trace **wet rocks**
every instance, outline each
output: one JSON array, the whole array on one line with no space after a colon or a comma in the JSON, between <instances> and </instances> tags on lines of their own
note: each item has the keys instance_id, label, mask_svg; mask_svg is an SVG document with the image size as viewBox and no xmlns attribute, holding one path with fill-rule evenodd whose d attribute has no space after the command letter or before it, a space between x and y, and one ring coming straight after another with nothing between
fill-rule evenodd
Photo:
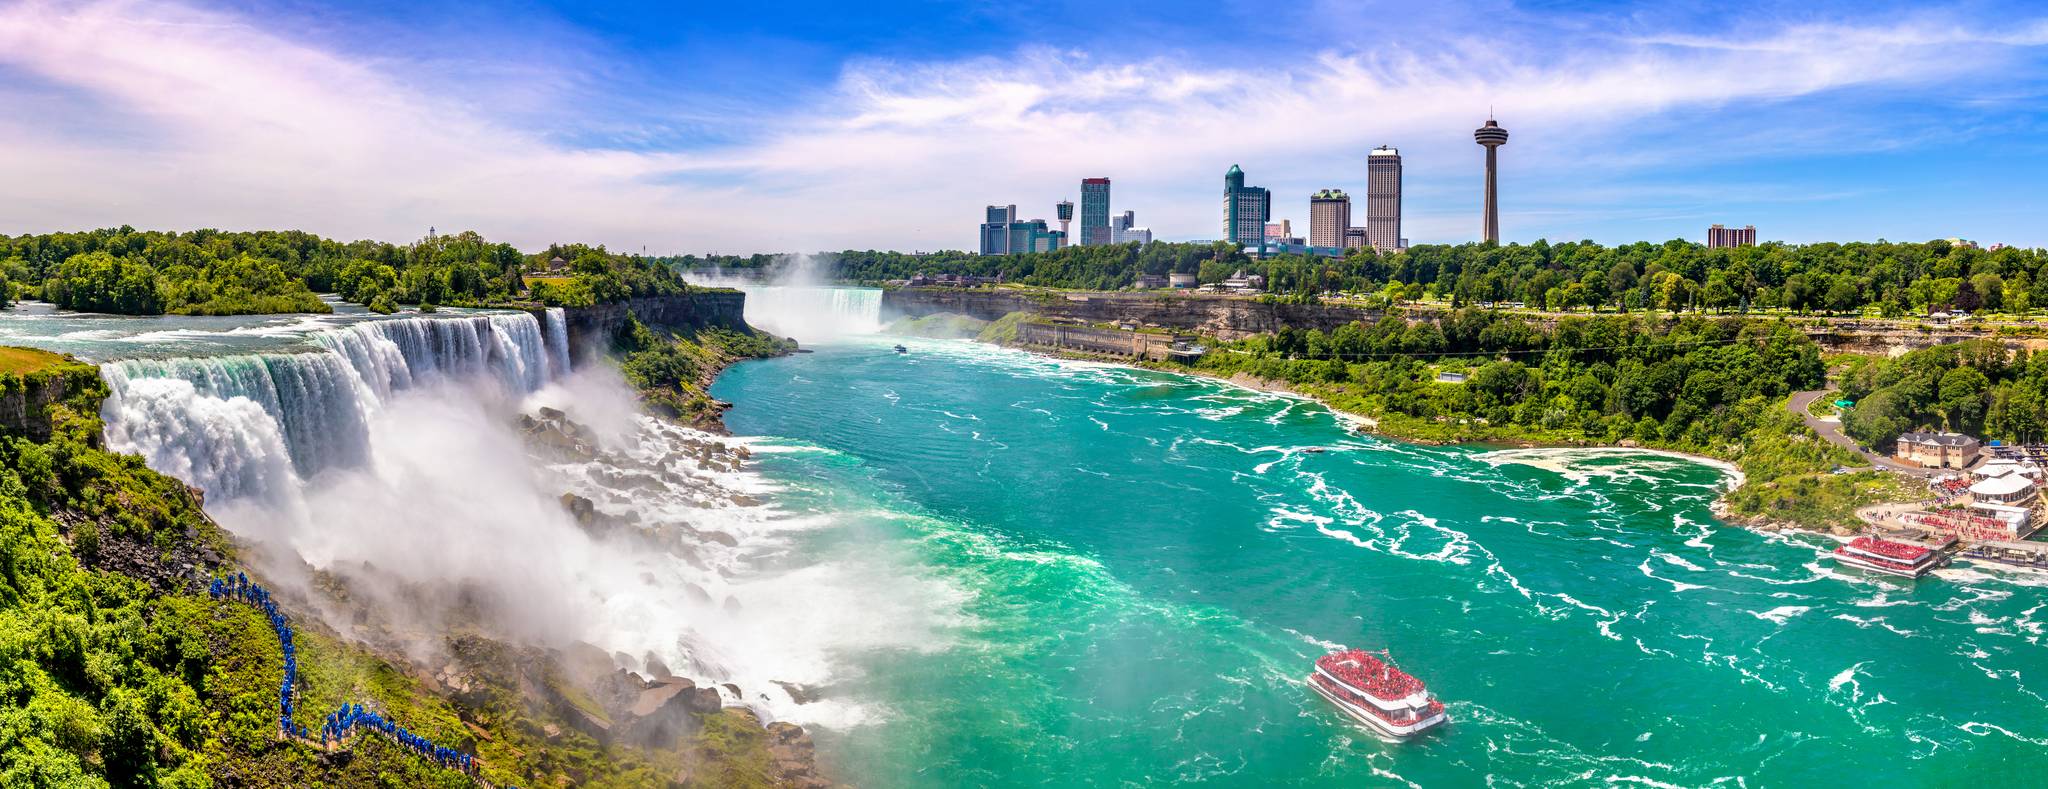
<instances>
[{"instance_id":1,"label":"wet rocks","mask_svg":"<svg viewBox=\"0 0 2048 789\"><path fill-rule=\"evenodd\" d=\"M797 683L776 680L772 683L782 688L796 704L801 705L813 703L821 699L821 695L816 690Z\"/></svg>"},{"instance_id":2,"label":"wet rocks","mask_svg":"<svg viewBox=\"0 0 2048 789\"><path fill-rule=\"evenodd\" d=\"M588 428L572 421L562 412L553 408L541 407L537 416L521 414L515 424L524 436L529 447L538 455L559 460L590 460L598 456L600 449L593 435Z\"/></svg>"}]
</instances>

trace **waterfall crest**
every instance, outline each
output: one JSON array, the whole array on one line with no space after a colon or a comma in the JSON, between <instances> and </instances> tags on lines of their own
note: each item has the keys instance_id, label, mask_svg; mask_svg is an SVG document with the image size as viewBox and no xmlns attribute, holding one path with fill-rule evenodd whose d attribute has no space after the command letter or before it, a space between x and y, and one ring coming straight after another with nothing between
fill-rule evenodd
<instances>
[{"instance_id":1,"label":"waterfall crest","mask_svg":"<svg viewBox=\"0 0 2048 789\"><path fill-rule=\"evenodd\" d=\"M745 316L748 323L805 342L820 342L848 336L874 334L881 330L881 290L874 288L739 284L739 288L747 294Z\"/></svg>"},{"instance_id":2,"label":"waterfall crest","mask_svg":"<svg viewBox=\"0 0 2048 789\"><path fill-rule=\"evenodd\" d=\"M553 378L557 356L566 357L566 339L550 344L535 316L523 312L457 317L418 317L365 322L323 331L313 337L323 351L189 358L121 360L101 366L112 393L102 408L112 448L139 454L154 468L171 472L217 497L234 498L263 493L281 471L306 480L328 469L361 467L370 461L369 418L392 394L439 380L487 380L514 396L536 391ZM289 468L278 468L275 459L289 456Z\"/></svg>"}]
</instances>

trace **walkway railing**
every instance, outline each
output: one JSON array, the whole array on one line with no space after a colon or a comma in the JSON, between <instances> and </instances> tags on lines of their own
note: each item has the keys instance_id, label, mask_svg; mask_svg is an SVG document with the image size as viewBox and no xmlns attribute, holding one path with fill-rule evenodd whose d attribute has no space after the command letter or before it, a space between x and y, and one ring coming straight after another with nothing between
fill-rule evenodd
<instances>
[{"instance_id":1,"label":"walkway railing","mask_svg":"<svg viewBox=\"0 0 2048 789\"><path fill-rule=\"evenodd\" d=\"M293 629L268 590L251 580L242 572L233 576L212 580L208 593L215 599L246 603L264 612L280 644L284 657L284 677L279 690L280 713L279 718L280 733L287 738L328 750L344 746L349 737L361 731L383 735L407 750L444 768L458 770L488 789L493 785L480 775L481 764L474 755L441 745L410 731L361 704L345 704L325 718L317 735L294 723L297 701L296 648Z\"/></svg>"}]
</instances>

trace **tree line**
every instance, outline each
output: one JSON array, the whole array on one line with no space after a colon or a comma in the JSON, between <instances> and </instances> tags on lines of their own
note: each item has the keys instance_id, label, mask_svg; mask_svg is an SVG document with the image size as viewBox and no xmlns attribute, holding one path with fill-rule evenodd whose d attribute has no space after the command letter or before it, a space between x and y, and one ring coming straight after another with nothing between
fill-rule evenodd
<instances>
[{"instance_id":1,"label":"tree line","mask_svg":"<svg viewBox=\"0 0 2048 789\"><path fill-rule=\"evenodd\" d=\"M1195 274L1200 282L1218 282L1239 271L1265 276L1269 292L1307 296L1332 293L1375 294L1394 300L1438 299L1457 306L1514 303L1557 311L1614 311L1643 310L1726 312L1778 309L1799 313L1907 315L1949 310L2029 314L2048 305L2048 251L2013 248L1987 250L1948 241L1773 244L1718 249L1685 240L1608 246L1587 241L1528 244L1421 245L1391 255L1360 248L1335 258L1289 254L1256 261L1227 243L1156 243L1070 247L1052 252L986 256L957 251L916 254L867 250L816 254L838 279L871 283L907 279L918 274L960 274L1044 287L1103 289L1131 288L1139 275ZM762 270L781 264L778 255L665 257L671 264L683 269Z\"/></svg>"},{"instance_id":2,"label":"tree line","mask_svg":"<svg viewBox=\"0 0 2048 789\"><path fill-rule=\"evenodd\" d=\"M640 256L611 253L601 246L558 243L532 255L472 232L428 236L408 244L367 241L342 242L299 231L144 231L125 226L88 231L0 237L0 297L40 297L66 309L127 314L246 314L332 311L317 294L329 293L387 314L402 305L486 306L528 300L554 306L579 306L640 296L681 292L686 287L668 264Z\"/></svg>"},{"instance_id":3,"label":"tree line","mask_svg":"<svg viewBox=\"0 0 2048 789\"><path fill-rule=\"evenodd\" d=\"M1947 430L2011 442L2036 443L2048 440L2048 353L2011 349L1994 340L1976 340L1912 351L1892 359L1856 358L1841 377L1841 396L1856 403L1842 415L1844 431L1869 446L1887 445L1900 434L1918 429Z\"/></svg>"},{"instance_id":4,"label":"tree line","mask_svg":"<svg viewBox=\"0 0 2048 789\"><path fill-rule=\"evenodd\" d=\"M1689 317L1666 322L1633 316L1573 317L1547 327L1496 311L1462 309L1436 322L1410 323L1392 316L1373 324L1349 324L1329 333L1289 329L1229 345L1198 363L1221 372L1244 371L1276 380L1342 385L1346 394L1364 399L1365 412L1427 420L1483 420L1488 426L1518 426L1559 436L1605 442L1628 439L1701 449L1734 439L1756 426L1758 415L1794 391L1820 386L1825 370L1815 343L1778 320ZM1438 372L1454 373L1459 383L1437 381Z\"/></svg>"}]
</instances>

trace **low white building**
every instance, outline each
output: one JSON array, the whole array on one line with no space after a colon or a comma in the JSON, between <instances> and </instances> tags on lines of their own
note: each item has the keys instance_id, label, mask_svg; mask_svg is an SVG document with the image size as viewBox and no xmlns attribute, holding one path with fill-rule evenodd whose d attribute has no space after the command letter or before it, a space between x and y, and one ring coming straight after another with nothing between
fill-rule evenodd
<instances>
[{"instance_id":1,"label":"low white building","mask_svg":"<svg viewBox=\"0 0 2048 789\"><path fill-rule=\"evenodd\" d=\"M2030 503L2036 496L2037 488L2033 480L2016 473L2009 473L1999 476L1981 479L1968 488L1974 502L1981 504L1994 504L2021 507Z\"/></svg>"},{"instance_id":2,"label":"low white building","mask_svg":"<svg viewBox=\"0 0 2048 789\"><path fill-rule=\"evenodd\" d=\"M2042 479L2043 471L2036 463L2007 459L1996 459L1985 463L1972 472L1976 479L1988 479L2014 475L2025 477L2038 483Z\"/></svg>"}]
</instances>

